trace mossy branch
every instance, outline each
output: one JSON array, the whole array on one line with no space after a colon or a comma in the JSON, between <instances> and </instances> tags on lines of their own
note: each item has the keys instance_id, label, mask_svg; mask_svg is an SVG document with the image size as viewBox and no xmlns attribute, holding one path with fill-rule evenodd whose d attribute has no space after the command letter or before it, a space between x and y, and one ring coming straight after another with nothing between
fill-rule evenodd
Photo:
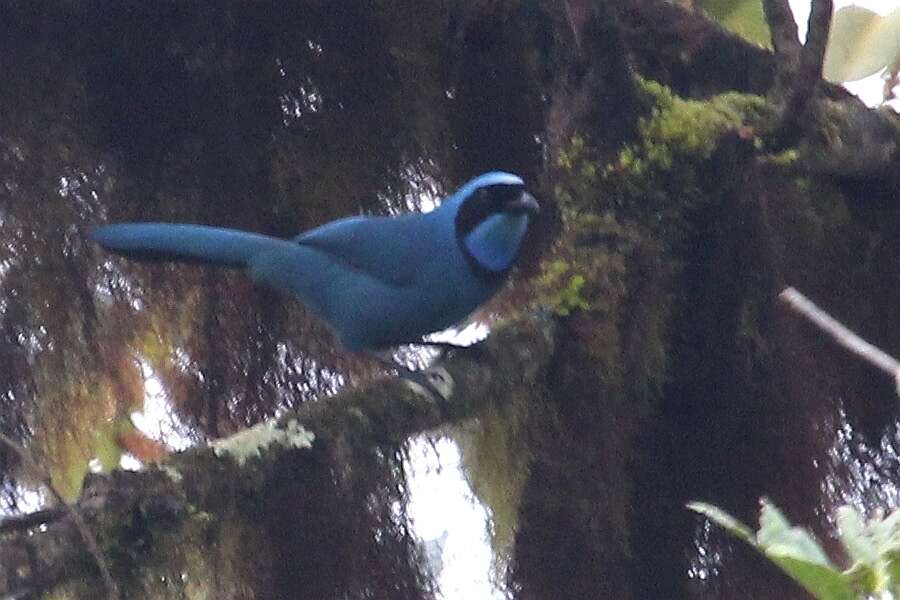
<instances>
[{"instance_id":1,"label":"mossy branch","mask_svg":"<svg viewBox=\"0 0 900 600\"><path fill-rule=\"evenodd\" d=\"M772 53L729 32L703 14L663 0L633 0L622 13L622 29L625 43L637 64L637 70L643 77L664 82L682 97L704 98L715 94L734 91L768 96L776 110L776 117L765 131L765 142L770 149L777 150L796 144L800 157L795 167L811 172L846 178L868 177L891 186L898 180L897 160L900 155L900 118L890 112L870 109L843 88L820 79L822 48L827 37L830 18L829 1L816 1L810 30L814 37L805 46L786 44L797 57L779 62ZM779 106L791 106L788 112L799 119L791 136L783 136L784 118L777 118ZM793 86L788 98L778 91L779 84ZM797 68L803 81L793 81ZM780 0L771 0L771 5L784 5ZM697 72L703 72L703 78L695 77ZM784 37L789 39L790 33L785 30Z\"/></svg>"},{"instance_id":2,"label":"mossy branch","mask_svg":"<svg viewBox=\"0 0 900 600\"><path fill-rule=\"evenodd\" d=\"M7 436L0 432L0 442L18 455L24 467L34 476L38 478L41 484L50 494L54 501L58 510L54 512L40 511L49 517L56 518L63 516L69 517L77 531L86 549L90 554L100 572L109 600L116 600L120 598L118 587L113 579L105 558L100 550L94 535L79 512L65 500L53 485L49 474L32 456L30 452ZM33 522L30 527L39 526L44 522ZM1 527L6 522L0 521ZM14 597L16 592L9 594ZM0 527L0 532L5 528Z\"/></svg>"},{"instance_id":3,"label":"mossy branch","mask_svg":"<svg viewBox=\"0 0 900 600\"><path fill-rule=\"evenodd\" d=\"M278 483L286 462L300 463L291 473L302 478L304 455L324 452L341 457L345 449L399 444L412 435L471 417L490 407L502 406L513 390L540 389L555 346L555 323L550 316L542 313L524 317L503 326L474 348L453 354L436 365L453 384L447 404L436 403L428 393L405 380L388 378L344 390L330 399L304 404L298 411L220 442L174 454L159 466L139 472L115 472L89 476L72 512L46 511L43 521L19 520L0 527L0 598L43 595L65 585L65 597L86 598L96 586L96 564L80 539L78 520L90 524L123 593L129 597L150 598L171 597L171 586L181 587L182 597L192 597L191 585L203 587L204 592L252 588L254 583L244 581L247 557L242 565L226 564L197 547L198 538L208 548L218 547L226 530L241 532L239 548L251 543L246 536L260 525L247 516L266 506L264 498ZM268 561L265 548L257 549L253 561ZM141 548L125 547L138 537ZM338 466L352 472L352 463ZM315 488L303 492L315 496Z\"/></svg>"}]
</instances>

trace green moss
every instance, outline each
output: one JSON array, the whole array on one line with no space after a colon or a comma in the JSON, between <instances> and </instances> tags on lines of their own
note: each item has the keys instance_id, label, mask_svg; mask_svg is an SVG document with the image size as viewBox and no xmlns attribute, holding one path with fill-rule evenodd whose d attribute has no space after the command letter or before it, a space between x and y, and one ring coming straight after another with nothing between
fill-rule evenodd
<instances>
[{"instance_id":1,"label":"green moss","mask_svg":"<svg viewBox=\"0 0 900 600\"><path fill-rule=\"evenodd\" d=\"M641 327L642 344L632 346L628 360L632 387L648 393L658 390L665 375L671 277L681 269L680 259L693 232L693 214L719 199L719 187L729 179L717 171L731 166L720 164L716 152L723 135L738 130L745 138L768 116L767 105L762 97L729 92L702 100L683 99L658 82L637 79L638 91L650 111L639 123L639 140L625 147L608 163L581 136L574 136L556 158L555 196L562 214L564 228L562 238L542 266L542 273L534 282L537 301L563 316L585 313L594 318L595 336L584 342L606 382L620 381L623 362L622 336L636 335L621 328L627 317L632 327Z\"/></svg>"},{"instance_id":2,"label":"green moss","mask_svg":"<svg viewBox=\"0 0 900 600\"><path fill-rule=\"evenodd\" d=\"M495 559L495 571L502 575L518 526L518 518L521 493L528 476L528 465L531 459L531 453L526 442L528 437L524 429L527 422L529 396L523 393L519 401L483 413L476 419L461 425L454 430L453 435L460 448L463 470L474 493L490 510L490 537Z\"/></svg>"},{"instance_id":3,"label":"green moss","mask_svg":"<svg viewBox=\"0 0 900 600\"><path fill-rule=\"evenodd\" d=\"M773 164L784 166L792 165L798 161L800 157L800 154L798 150L791 148L775 154L772 154L766 157L767 161Z\"/></svg>"},{"instance_id":4,"label":"green moss","mask_svg":"<svg viewBox=\"0 0 900 600\"><path fill-rule=\"evenodd\" d=\"M672 203L693 204L702 201L703 177L698 175L698 170L706 168L724 133L744 128L744 136L767 117L767 105L763 97L732 92L714 96L702 101L685 99L677 96L668 88L656 82L638 79L638 87L645 100L651 107L649 116L641 119L639 123L640 141L622 148L616 160L604 166L603 175L613 180L632 204L643 205L647 208L668 208Z\"/></svg>"},{"instance_id":5,"label":"green moss","mask_svg":"<svg viewBox=\"0 0 900 600\"><path fill-rule=\"evenodd\" d=\"M131 426L128 417L118 412L116 391L106 380L98 382L90 381L62 382L62 389L47 388L40 410L38 445L42 460L48 470L53 487L65 500L74 500L80 493L84 477L92 460L98 459L105 471L118 466L122 453L118 440L123 429ZM55 402L58 410L54 410L51 400Z\"/></svg>"},{"instance_id":6,"label":"green moss","mask_svg":"<svg viewBox=\"0 0 900 600\"><path fill-rule=\"evenodd\" d=\"M542 272L537 283L542 295L539 301L543 306L550 307L558 316L567 316L575 310L587 310L591 308L590 302L583 297L582 292L586 282L585 276L574 271L570 262L560 259L545 262L542 266Z\"/></svg>"},{"instance_id":7,"label":"green moss","mask_svg":"<svg viewBox=\"0 0 900 600\"><path fill-rule=\"evenodd\" d=\"M634 219L651 228L677 218L682 209L696 206L711 196L706 188L715 185L715 152L723 135L730 131L741 130L741 136L752 135L754 127L764 122L769 113L764 97L733 92L714 96L702 101L681 98L659 83L638 78L637 87L644 102L650 107L648 116L639 120L639 140L621 149L615 159L608 163L600 163L596 152L578 135L557 155L558 182L554 192L569 225L589 214L603 221L606 212L615 213L617 220ZM797 154L788 152L776 157L782 161L789 161Z\"/></svg>"},{"instance_id":8,"label":"green moss","mask_svg":"<svg viewBox=\"0 0 900 600\"><path fill-rule=\"evenodd\" d=\"M214 513L191 507L163 519L153 511L145 513L140 506L124 520L120 514L110 514L95 523L98 540L124 598L197 599L228 597L253 598L265 586L269 576L270 555L264 542L265 530L259 526L258 505L244 502L234 488L213 491ZM174 484L175 466L168 466L146 471L147 497L177 497L184 502L183 485ZM236 463L217 460L210 452L181 458L206 462L219 468L220 472L209 475L212 480L222 479L222 485L246 485L248 478L238 471ZM192 477L188 486L205 483ZM247 547L258 549L247 555Z\"/></svg>"},{"instance_id":9,"label":"green moss","mask_svg":"<svg viewBox=\"0 0 900 600\"><path fill-rule=\"evenodd\" d=\"M671 167L675 154L681 154L707 160L715 149L720 135L726 131L760 122L767 112L767 105L764 97L730 92L714 96L702 101L685 99L677 96L668 88L654 81L638 79L639 88L652 105L650 116L641 120L639 126L643 151L651 161L660 167Z\"/></svg>"}]
</instances>

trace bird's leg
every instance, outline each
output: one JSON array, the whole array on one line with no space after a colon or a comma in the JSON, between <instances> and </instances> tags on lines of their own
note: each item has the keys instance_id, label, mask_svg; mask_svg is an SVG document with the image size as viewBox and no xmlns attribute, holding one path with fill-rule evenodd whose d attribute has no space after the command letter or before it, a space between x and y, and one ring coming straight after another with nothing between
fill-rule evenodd
<instances>
[{"instance_id":1,"label":"bird's leg","mask_svg":"<svg viewBox=\"0 0 900 600\"><path fill-rule=\"evenodd\" d=\"M396 371L399 377L416 384L421 387L437 401L443 411L447 406L448 399L452 392L452 381L446 371L428 368L419 371L415 371L397 361L389 351L365 351L365 354L389 370Z\"/></svg>"},{"instance_id":2,"label":"bird's leg","mask_svg":"<svg viewBox=\"0 0 900 600\"><path fill-rule=\"evenodd\" d=\"M449 351L471 348L471 346L466 345L456 344L452 342L438 341L422 340L414 345L429 346L442 349Z\"/></svg>"},{"instance_id":3,"label":"bird's leg","mask_svg":"<svg viewBox=\"0 0 900 600\"><path fill-rule=\"evenodd\" d=\"M439 350L438 359L442 359L451 353L456 351L471 352L475 353L481 351L481 345L477 343L469 345L462 345L449 342L423 340L414 344L418 346L425 346L435 348Z\"/></svg>"},{"instance_id":4,"label":"bird's leg","mask_svg":"<svg viewBox=\"0 0 900 600\"><path fill-rule=\"evenodd\" d=\"M444 358L449 353L458 350L463 350L469 347L450 342L421 340L414 345L421 346L425 346L437 349L439 350L438 358Z\"/></svg>"}]
</instances>

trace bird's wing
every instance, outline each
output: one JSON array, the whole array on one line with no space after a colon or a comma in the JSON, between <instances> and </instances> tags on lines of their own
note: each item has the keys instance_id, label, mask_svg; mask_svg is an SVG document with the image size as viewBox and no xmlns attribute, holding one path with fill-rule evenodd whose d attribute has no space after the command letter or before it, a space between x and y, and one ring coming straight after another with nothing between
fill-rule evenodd
<instances>
[{"instance_id":1,"label":"bird's wing","mask_svg":"<svg viewBox=\"0 0 900 600\"><path fill-rule=\"evenodd\" d=\"M407 215L399 217L353 217L331 222L297 236L294 241L299 244L322 251L344 264L371 277L393 286L402 287L413 284L416 273L415 260L423 259L416 245L422 243L423 238L428 238L417 228L421 225L420 215Z\"/></svg>"}]
</instances>

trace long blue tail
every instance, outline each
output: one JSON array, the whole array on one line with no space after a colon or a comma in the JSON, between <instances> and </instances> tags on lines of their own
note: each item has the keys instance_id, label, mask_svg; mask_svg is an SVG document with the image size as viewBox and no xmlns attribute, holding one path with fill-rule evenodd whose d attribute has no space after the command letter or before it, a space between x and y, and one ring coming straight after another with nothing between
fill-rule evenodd
<instances>
[{"instance_id":1,"label":"long blue tail","mask_svg":"<svg viewBox=\"0 0 900 600\"><path fill-rule=\"evenodd\" d=\"M141 261L171 261L213 264L236 268L247 267L254 256L283 244L284 240L263 235L228 229L196 225L156 223L126 223L98 227L89 236L108 251Z\"/></svg>"}]
</instances>

